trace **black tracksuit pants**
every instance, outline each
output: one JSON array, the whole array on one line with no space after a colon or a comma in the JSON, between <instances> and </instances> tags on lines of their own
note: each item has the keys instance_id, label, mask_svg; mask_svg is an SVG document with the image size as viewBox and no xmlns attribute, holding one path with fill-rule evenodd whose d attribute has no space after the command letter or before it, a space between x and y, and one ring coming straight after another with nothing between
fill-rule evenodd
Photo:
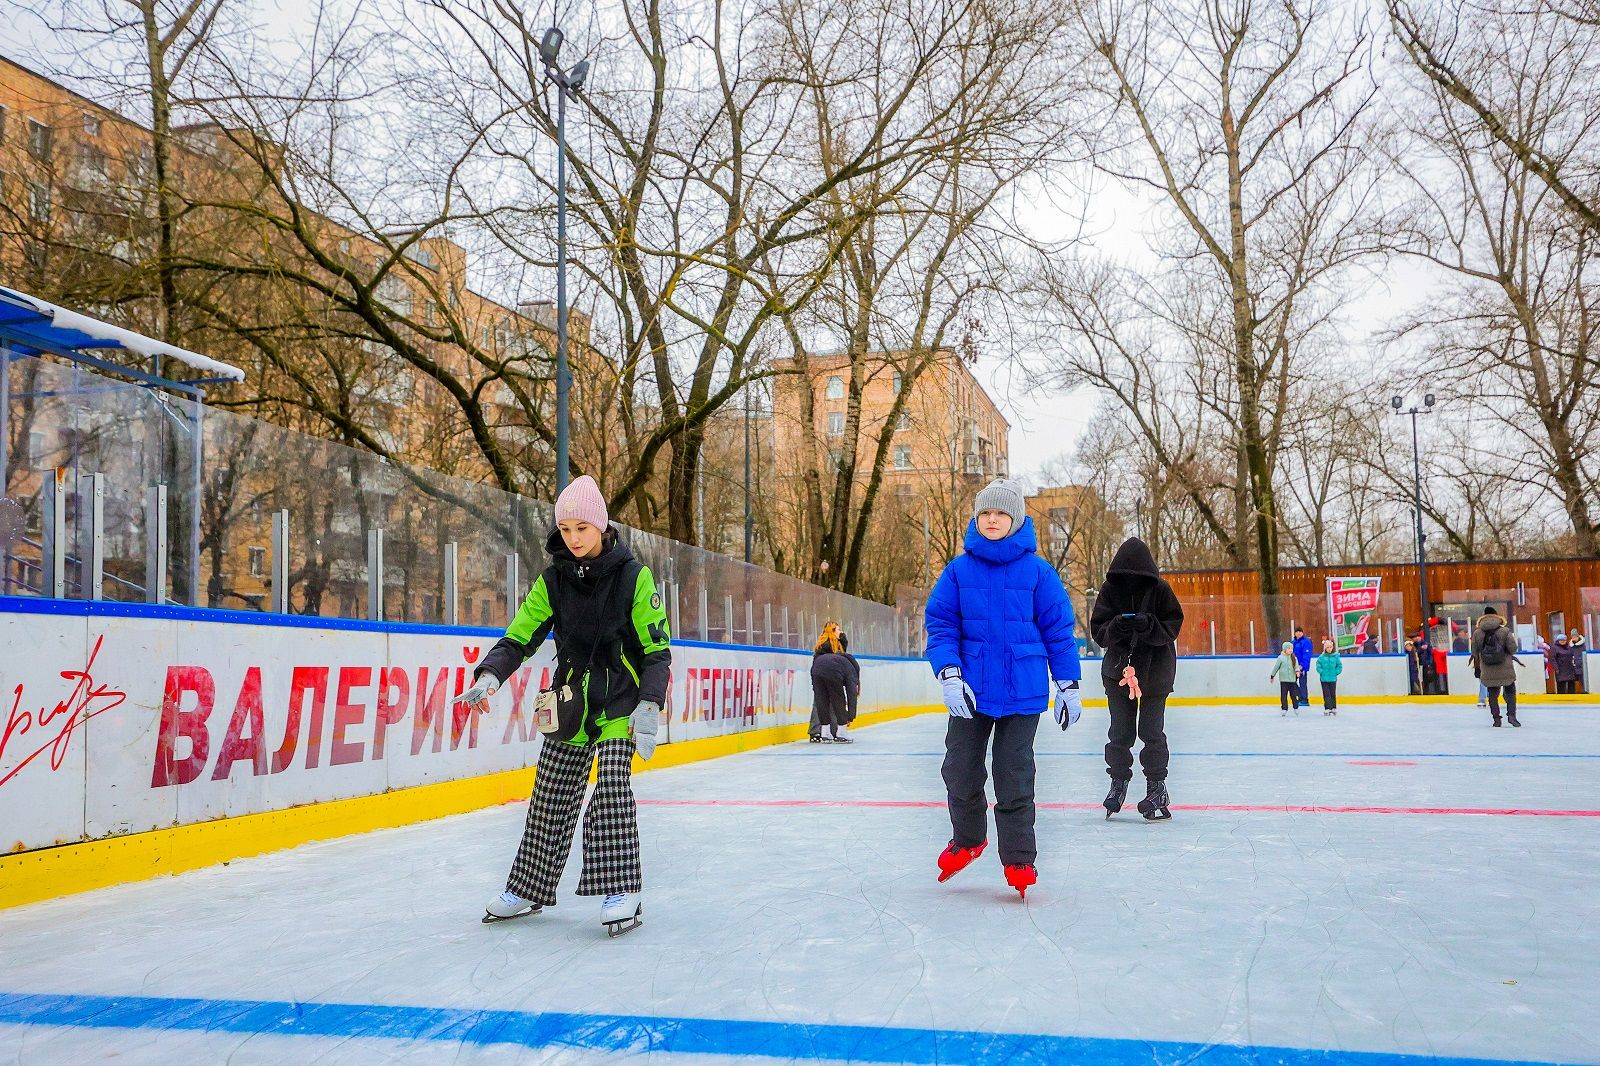
<instances>
[{"instance_id":1,"label":"black tracksuit pants","mask_svg":"<svg viewBox=\"0 0 1600 1066\"><path fill-rule=\"evenodd\" d=\"M1005 865L1030 864L1036 860L1034 743L1040 718L1039 714L1014 714L993 718L978 711L969 720L950 715L947 726L946 753L942 768L955 844L970 848L987 841L986 755L993 737L993 768L996 799L995 816L1000 861Z\"/></svg>"},{"instance_id":2,"label":"black tracksuit pants","mask_svg":"<svg viewBox=\"0 0 1600 1066\"><path fill-rule=\"evenodd\" d=\"M830 684L817 684L814 689L813 723L810 736L824 735L837 738L839 728L848 724L849 720L847 692L844 687Z\"/></svg>"},{"instance_id":3,"label":"black tracksuit pants","mask_svg":"<svg viewBox=\"0 0 1600 1066\"><path fill-rule=\"evenodd\" d=\"M1110 726L1104 751L1108 774L1114 779L1131 778L1133 762L1132 747L1136 736L1143 743L1138 758L1145 776L1151 782L1167 780L1169 764L1169 749L1164 727L1166 695L1146 695L1136 703L1125 688L1114 684L1106 686L1110 713Z\"/></svg>"}]
</instances>

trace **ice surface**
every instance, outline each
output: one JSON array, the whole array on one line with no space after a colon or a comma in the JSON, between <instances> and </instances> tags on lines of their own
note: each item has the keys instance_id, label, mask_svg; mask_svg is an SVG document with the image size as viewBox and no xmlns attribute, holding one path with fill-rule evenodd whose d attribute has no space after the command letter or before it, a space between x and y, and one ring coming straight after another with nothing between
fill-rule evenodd
<instances>
[{"instance_id":1,"label":"ice surface","mask_svg":"<svg viewBox=\"0 0 1600 1066\"><path fill-rule=\"evenodd\" d=\"M1207 1064L1234 1046L1328 1050L1323 1063L1362 1061L1345 1053L1531 1061L1600 1063L1600 922L1600 707L1527 705L1522 729L1489 729L1486 711L1446 706L1358 707L1281 719L1276 707L1171 709L1173 822L1146 824L1130 809L1107 822L1102 813L1105 710L1091 708L1069 733L1041 727L1038 794L1039 811L1040 881L1024 905L1003 883L995 849L945 886L935 883L935 857L949 835L939 774L944 719L928 715L857 732L855 746L788 745L637 776L646 883L644 927L616 941L604 937L597 899L575 897L576 848L557 908L518 922L481 926L482 904L501 888L525 813L514 805L0 912L0 1018L10 995L171 997L785 1023L782 1058L825 1058L836 1025L1112 1039L1120 1061L1174 1061L1212 1044ZM711 1054L659 1054L589 1036L544 1046L361 1037L74 1025L0 1025L0 1062L419 1062L731 1061ZM1321 806L1525 811L1518 814L1330 813Z\"/></svg>"}]
</instances>

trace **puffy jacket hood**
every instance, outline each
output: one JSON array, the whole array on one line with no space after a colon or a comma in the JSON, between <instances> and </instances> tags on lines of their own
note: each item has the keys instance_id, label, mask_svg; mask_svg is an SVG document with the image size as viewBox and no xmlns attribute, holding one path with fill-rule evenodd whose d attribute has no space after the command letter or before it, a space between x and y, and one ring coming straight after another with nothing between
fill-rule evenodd
<instances>
[{"instance_id":1,"label":"puffy jacket hood","mask_svg":"<svg viewBox=\"0 0 1600 1066\"><path fill-rule=\"evenodd\" d=\"M1037 551L1037 537L1031 517L1024 519L1021 525L1007 536L997 541L990 541L979 532L975 519L969 522L964 544L965 551L984 561L996 564L1008 564Z\"/></svg>"},{"instance_id":2,"label":"puffy jacket hood","mask_svg":"<svg viewBox=\"0 0 1600 1066\"><path fill-rule=\"evenodd\" d=\"M1477 629L1485 631L1491 631L1502 627L1504 622L1499 615L1485 615L1477 622Z\"/></svg>"},{"instance_id":3,"label":"puffy jacket hood","mask_svg":"<svg viewBox=\"0 0 1600 1066\"><path fill-rule=\"evenodd\" d=\"M1141 539L1134 537L1127 540L1119 547L1108 569L1108 575L1123 574L1145 577L1156 578L1160 576L1159 569L1148 546Z\"/></svg>"}]
</instances>

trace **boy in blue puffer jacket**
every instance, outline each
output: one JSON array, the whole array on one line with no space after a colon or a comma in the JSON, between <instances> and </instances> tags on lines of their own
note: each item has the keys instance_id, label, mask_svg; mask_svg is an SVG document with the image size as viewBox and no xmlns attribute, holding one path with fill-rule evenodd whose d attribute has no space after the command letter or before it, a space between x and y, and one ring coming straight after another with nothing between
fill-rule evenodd
<instances>
[{"instance_id":1,"label":"boy in blue puffer jacket","mask_svg":"<svg viewBox=\"0 0 1600 1066\"><path fill-rule=\"evenodd\" d=\"M978 494L963 553L946 566L932 592L926 609L927 655L940 682L949 715L943 771L954 835L938 861L941 883L975 860L987 846L986 753L992 736L999 850L1007 882L1023 896L1036 879L1034 742L1040 714L1048 706L1054 677L1056 722L1064 730L1081 715L1080 672L1072 608L1058 575L1038 553L1033 523L1025 515L1024 497L1017 485L997 479Z\"/></svg>"}]
</instances>

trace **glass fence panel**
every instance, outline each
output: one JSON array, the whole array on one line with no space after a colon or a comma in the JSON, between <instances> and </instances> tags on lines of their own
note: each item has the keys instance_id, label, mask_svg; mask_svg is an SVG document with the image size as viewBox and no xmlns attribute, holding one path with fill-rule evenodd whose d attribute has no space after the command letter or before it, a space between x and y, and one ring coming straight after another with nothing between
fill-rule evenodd
<instances>
[{"instance_id":1,"label":"glass fence panel","mask_svg":"<svg viewBox=\"0 0 1600 1066\"><path fill-rule=\"evenodd\" d=\"M370 453L72 367L16 356L6 364L5 507L0 509L4 593L45 594L49 486L60 468L65 500L65 596L87 597L87 566L94 547L84 475L101 474L103 597L139 601L147 596L148 492L154 486L166 486L167 602L241 610L273 609L274 521L287 512L287 605L290 613L343 618L368 618L373 530L382 530L381 617L392 621L442 623L449 619L448 545L456 545L454 600L459 624L503 628L548 560L547 541L554 527L552 505L435 471L390 463ZM678 638L810 650L825 623L838 622L857 653L891 655L920 652L920 612L868 602L656 535L621 528L635 554L652 569Z\"/></svg>"}]
</instances>

